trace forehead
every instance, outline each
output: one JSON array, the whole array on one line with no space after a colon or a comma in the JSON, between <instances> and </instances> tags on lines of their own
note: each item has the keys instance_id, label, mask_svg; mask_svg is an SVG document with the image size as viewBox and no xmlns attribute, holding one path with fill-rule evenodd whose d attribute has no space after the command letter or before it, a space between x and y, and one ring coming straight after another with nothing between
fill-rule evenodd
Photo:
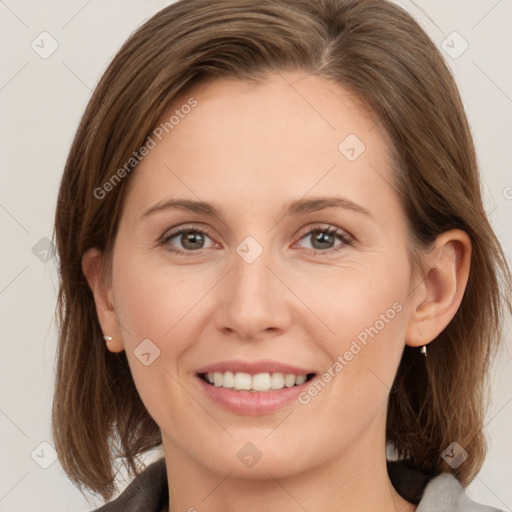
<instances>
[{"instance_id":1,"label":"forehead","mask_svg":"<svg viewBox=\"0 0 512 512\"><path fill-rule=\"evenodd\" d=\"M270 75L260 82L250 82L223 78L199 83L181 93L163 113L153 131L155 146L136 168L129 187L137 189L137 196L144 196L144 202L156 201L168 185L170 193L178 189L196 199L225 194L226 198L246 197L249 190L253 198L275 196L285 200L311 193L332 192L334 187L363 201L364 191L388 186L391 181L389 156L391 149L388 139L372 112L341 86L324 77L295 72Z\"/></svg>"},{"instance_id":2,"label":"forehead","mask_svg":"<svg viewBox=\"0 0 512 512\"><path fill-rule=\"evenodd\" d=\"M176 125L170 129L175 136L179 131L189 134L193 130L209 131L209 139L226 132L237 140L247 135L280 139L286 141L308 139L310 143L300 149L312 148L322 137L336 149L343 134L353 133L373 144L378 137L386 138L375 115L366 105L342 86L329 78L297 71L293 72L272 73L256 81L244 81L232 78L208 79L198 83L180 94L162 114L156 126L162 126L172 120ZM188 113L193 114L187 122L188 130L177 126ZM187 105L192 99L198 102L192 113ZM245 138L246 147L250 142Z\"/></svg>"}]
</instances>

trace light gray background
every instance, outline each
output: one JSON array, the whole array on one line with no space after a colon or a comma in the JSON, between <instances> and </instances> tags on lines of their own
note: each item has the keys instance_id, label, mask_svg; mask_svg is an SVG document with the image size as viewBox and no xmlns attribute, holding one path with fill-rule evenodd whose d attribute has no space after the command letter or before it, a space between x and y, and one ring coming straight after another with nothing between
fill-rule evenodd
<instances>
[{"instance_id":1,"label":"light gray background","mask_svg":"<svg viewBox=\"0 0 512 512\"><path fill-rule=\"evenodd\" d=\"M149 17L170 2L155 0L70 0L66 1L0 0L0 40L2 51L0 71L0 108L1 158L0 223L2 231L2 264L0 268L0 302L2 314L0 367L0 511L84 511L93 509L66 478L58 462L52 459L51 442L50 415L56 342L56 333L53 319L57 286L55 257L44 262L48 240L52 234L53 215L60 177L79 120L94 87L110 59L133 30ZM512 48L512 0L403 0L399 3L419 21L439 47L445 47L453 56L444 53L456 77L472 126L482 171L486 208L510 261L512 250L512 174L510 170L512 159L512 74L510 55ZM486 427L491 447L484 467L467 492L475 499L510 511L512 506L511 466L512 450L512 367L510 334L494 375L493 396ZM51 48L49 36L38 36L45 30L59 43L56 51L45 60L30 47L33 40L41 52ZM469 46L460 56L465 40Z\"/></svg>"}]
</instances>

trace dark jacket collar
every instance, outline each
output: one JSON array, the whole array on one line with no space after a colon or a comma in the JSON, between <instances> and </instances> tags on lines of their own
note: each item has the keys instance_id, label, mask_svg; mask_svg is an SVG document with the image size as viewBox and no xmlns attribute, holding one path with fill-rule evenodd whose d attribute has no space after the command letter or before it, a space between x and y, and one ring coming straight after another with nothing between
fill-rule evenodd
<instances>
[{"instance_id":1,"label":"dark jacket collar","mask_svg":"<svg viewBox=\"0 0 512 512\"><path fill-rule=\"evenodd\" d=\"M131 482L127 488L113 501L99 508L96 512L161 512L168 504L169 499L167 477L165 459L163 458L151 464Z\"/></svg>"}]
</instances>

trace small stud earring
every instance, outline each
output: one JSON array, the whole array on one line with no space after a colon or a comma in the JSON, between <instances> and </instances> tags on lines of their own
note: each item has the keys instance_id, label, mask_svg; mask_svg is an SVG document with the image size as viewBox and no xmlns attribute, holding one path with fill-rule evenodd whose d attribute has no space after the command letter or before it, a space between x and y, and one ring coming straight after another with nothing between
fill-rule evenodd
<instances>
[{"instance_id":1,"label":"small stud earring","mask_svg":"<svg viewBox=\"0 0 512 512\"><path fill-rule=\"evenodd\" d=\"M425 345L421 347L420 351L425 357L426 359L427 355L427 349L426 345Z\"/></svg>"},{"instance_id":2,"label":"small stud earring","mask_svg":"<svg viewBox=\"0 0 512 512\"><path fill-rule=\"evenodd\" d=\"M110 336L104 335L103 337L104 341L108 342L107 343L111 341L112 341L113 338Z\"/></svg>"}]
</instances>

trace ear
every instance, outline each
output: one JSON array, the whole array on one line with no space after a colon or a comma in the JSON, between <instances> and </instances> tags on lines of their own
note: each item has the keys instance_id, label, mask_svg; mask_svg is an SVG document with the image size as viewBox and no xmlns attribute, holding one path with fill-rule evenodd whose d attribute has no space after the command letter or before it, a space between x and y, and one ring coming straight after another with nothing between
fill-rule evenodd
<instances>
[{"instance_id":1,"label":"ear","mask_svg":"<svg viewBox=\"0 0 512 512\"><path fill-rule=\"evenodd\" d=\"M104 335L112 337L111 341L105 342L108 349L112 352L121 352L125 348L122 340L121 329L113 303L113 297L111 287L105 281L102 271L103 254L99 250L94 248L87 251L82 258L82 266L83 272L93 293L98 317Z\"/></svg>"},{"instance_id":2,"label":"ear","mask_svg":"<svg viewBox=\"0 0 512 512\"><path fill-rule=\"evenodd\" d=\"M463 230L449 230L436 237L434 249L425 256L426 273L422 282L412 291L411 314L406 336L406 344L415 347L426 345L435 339L445 328L455 315L462 301L469 275L471 255L471 242L469 236Z\"/></svg>"}]
</instances>

